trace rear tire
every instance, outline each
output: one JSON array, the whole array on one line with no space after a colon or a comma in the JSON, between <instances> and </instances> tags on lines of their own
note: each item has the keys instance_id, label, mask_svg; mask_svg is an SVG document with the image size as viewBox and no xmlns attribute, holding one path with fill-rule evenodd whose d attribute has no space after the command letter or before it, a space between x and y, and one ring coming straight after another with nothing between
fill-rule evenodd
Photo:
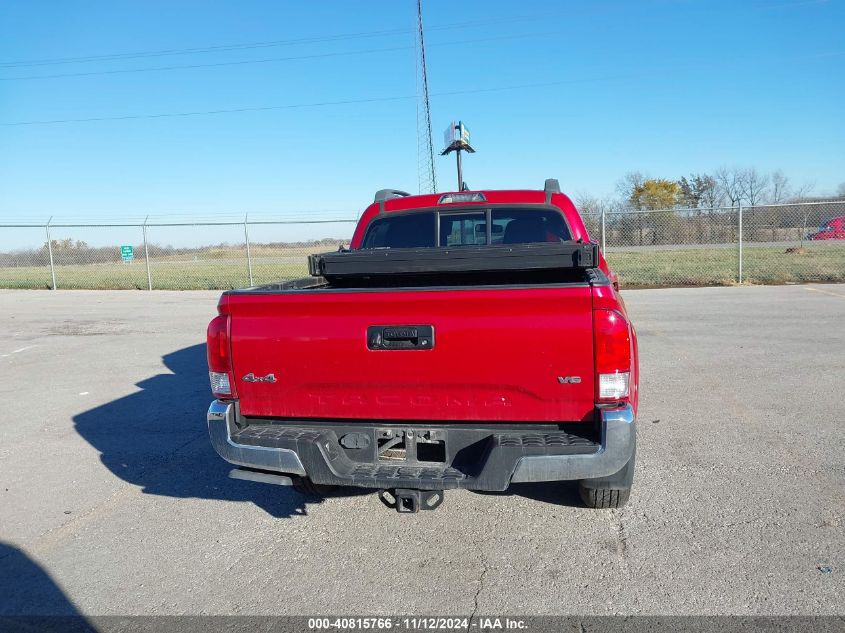
<instances>
[{"instance_id":1,"label":"rear tire","mask_svg":"<svg viewBox=\"0 0 845 633\"><path fill-rule=\"evenodd\" d=\"M626 464L617 472L605 477L581 480L579 484L579 492L582 500L587 507L598 509L610 509L623 507L629 500L633 482L636 457L636 445L634 445L632 453Z\"/></svg>"},{"instance_id":2,"label":"rear tire","mask_svg":"<svg viewBox=\"0 0 845 633\"><path fill-rule=\"evenodd\" d=\"M315 483L307 477L293 477L293 488L299 493L305 496L318 497L325 497L330 495L337 487L332 485L318 484Z\"/></svg>"},{"instance_id":3,"label":"rear tire","mask_svg":"<svg viewBox=\"0 0 845 633\"><path fill-rule=\"evenodd\" d=\"M579 492L582 500L586 506L596 509L606 509L621 508L628 502L631 492L631 488L617 489L587 488L583 484L579 484Z\"/></svg>"}]
</instances>

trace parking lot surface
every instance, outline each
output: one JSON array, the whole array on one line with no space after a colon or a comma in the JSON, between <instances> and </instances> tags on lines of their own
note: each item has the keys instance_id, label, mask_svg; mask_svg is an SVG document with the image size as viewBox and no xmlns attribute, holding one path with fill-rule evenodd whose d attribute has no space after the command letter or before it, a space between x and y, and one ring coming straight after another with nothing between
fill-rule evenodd
<instances>
[{"instance_id":1,"label":"parking lot surface","mask_svg":"<svg viewBox=\"0 0 845 633\"><path fill-rule=\"evenodd\" d=\"M845 285L635 290L624 294L639 333L642 377L636 477L631 502L623 510L599 511L581 508L572 485L519 486L504 495L451 491L438 511L402 516L383 507L373 493L346 494L321 501L301 496L288 488L227 479L228 466L211 450L205 426L205 411L210 401L204 351L205 326L215 311L217 292L0 291L0 393L4 404L0 448L0 614L498 614L842 614L845 581Z\"/></svg>"}]
</instances>

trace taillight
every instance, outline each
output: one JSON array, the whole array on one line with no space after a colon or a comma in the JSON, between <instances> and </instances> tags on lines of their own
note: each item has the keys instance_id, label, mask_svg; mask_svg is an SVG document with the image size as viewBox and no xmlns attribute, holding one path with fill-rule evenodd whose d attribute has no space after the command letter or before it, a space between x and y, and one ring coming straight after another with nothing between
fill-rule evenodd
<instances>
[{"instance_id":1,"label":"taillight","mask_svg":"<svg viewBox=\"0 0 845 633\"><path fill-rule=\"evenodd\" d=\"M597 398L599 402L613 402L626 399L630 396L631 345L629 326L625 318L616 310L598 309L594 312L595 358L597 378Z\"/></svg>"},{"instance_id":2,"label":"taillight","mask_svg":"<svg viewBox=\"0 0 845 633\"><path fill-rule=\"evenodd\" d=\"M209 324L207 332L207 354L211 389L215 397L222 398L231 398L235 396L230 353L229 336L229 315L221 315L214 318Z\"/></svg>"}]
</instances>

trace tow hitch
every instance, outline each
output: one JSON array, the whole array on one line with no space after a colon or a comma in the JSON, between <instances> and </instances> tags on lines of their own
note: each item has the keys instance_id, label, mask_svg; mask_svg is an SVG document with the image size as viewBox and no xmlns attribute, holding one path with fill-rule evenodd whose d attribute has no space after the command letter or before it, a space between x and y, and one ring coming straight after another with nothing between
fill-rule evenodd
<instances>
[{"instance_id":1,"label":"tow hitch","mask_svg":"<svg viewBox=\"0 0 845 633\"><path fill-rule=\"evenodd\" d=\"M389 508L394 509L401 513L416 513L422 510L433 510L440 506L444 498L444 490L428 490L406 489L397 488L390 490L380 490L378 494L380 500Z\"/></svg>"}]
</instances>

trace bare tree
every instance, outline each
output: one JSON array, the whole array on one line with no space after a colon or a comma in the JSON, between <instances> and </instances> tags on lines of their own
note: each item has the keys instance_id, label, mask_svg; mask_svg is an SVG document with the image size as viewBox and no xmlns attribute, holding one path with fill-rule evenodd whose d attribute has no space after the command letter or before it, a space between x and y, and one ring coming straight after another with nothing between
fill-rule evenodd
<instances>
[{"instance_id":1,"label":"bare tree","mask_svg":"<svg viewBox=\"0 0 845 633\"><path fill-rule=\"evenodd\" d=\"M793 195L793 199L797 202L800 202L807 198L814 188L816 183L810 182L806 182L796 189ZM813 213L814 209L812 205L806 205L804 208L802 225L802 229L800 237L800 244L802 247L807 233L808 224L810 215Z\"/></svg>"},{"instance_id":2,"label":"bare tree","mask_svg":"<svg viewBox=\"0 0 845 633\"><path fill-rule=\"evenodd\" d=\"M789 178L784 174L782 170L778 169L772 173L771 180L770 199L772 203L779 203L783 202L790 197L790 190Z\"/></svg>"},{"instance_id":3,"label":"bare tree","mask_svg":"<svg viewBox=\"0 0 845 633\"><path fill-rule=\"evenodd\" d=\"M741 196L753 207L761 203L766 195L769 185L769 176L758 172L756 168L752 167L741 171L740 182Z\"/></svg>"},{"instance_id":4,"label":"bare tree","mask_svg":"<svg viewBox=\"0 0 845 633\"><path fill-rule=\"evenodd\" d=\"M633 209L640 210L636 203L638 202L635 192L642 187L647 178L640 172L636 171L626 173L624 177L617 183L616 189L624 204L628 210ZM626 219L623 231L627 233L633 229L633 232L638 235L638 244L642 245L643 241L644 227L644 218L643 214L637 213ZM632 223L636 227L631 227Z\"/></svg>"},{"instance_id":5,"label":"bare tree","mask_svg":"<svg viewBox=\"0 0 845 633\"><path fill-rule=\"evenodd\" d=\"M597 197L582 193L576 194L574 202L587 228L589 234L596 239L600 236L601 230L601 216L604 209L605 211L605 203Z\"/></svg>"},{"instance_id":6,"label":"bare tree","mask_svg":"<svg viewBox=\"0 0 845 633\"><path fill-rule=\"evenodd\" d=\"M760 201L775 204L784 202L790 194L790 186L788 177L780 169L776 170L769 176L765 177L765 186L759 188L756 176L756 169L747 170L746 188L754 193L759 193ZM772 241L777 240L777 229L782 226L782 209L770 206L752 211L751 222L752 228L762 229L764 225L770 227ZM752 208L756 203L754 196L750 194Z\"/></svg>"},{"instance_id":7,"label":"bare tree","mask_svg":"<svg viewBox=\"0 0 845 633\"><path fill-rule=\"evenodd\" d=\"M792 192L791 199L796 202L801 202L805 200L812 193L815 188L815 182L807 181L797 188Z\"/></svg>"},{"instance_id":8,"label":"bare tree","mask_svg":"<svg viewBox=\"0 0 845 633\"><path fill-rule=\"evenodd\" d=\"M574 196L574 201L577 208L582 215L596 215L601 213L603 203L597 197L583 193L579 193Z\"/></svg>"},{"instance_id":9,"label":"bare tree","mask_svg":"<svg viewBox=\"0 0 845 633\"><path fill-rule=\"evenodd\" d=\"M647 178L641 172L635 171L626 173L624 177L617 183L616 188L617 192L622 199L627 202L631 202L634 197L634 192L641 187Z\"/></svg>"},{"instance_id":10,"label":"bare tree","mask_svg":"<svg viewBox=\"0 0 845 633\"><path fill-rule=\"evenodd\" d=\"M738 205L743 200L745 189L745 170L733 168L720 167L715 173L714 176L722 197L733 207Z\"/></svg>"},{"instance_id":11,"label":"bare tree","mask_svg":"<svg viewBox=\"0 0 845 633\"><path fill-rule=\"evenodd\" d=\"M700 225L697 231L699 238L699 242L705 239L711 239L714 235L715 217L718 212L717 208L723 204L724 200L724 195L719 186L715 177L705 173L693 175L693 181L698 191L699 197L699 206L705 209L708 217L706 225L699 220Z\"/></svg>"},{"instance_id":12,"label":"bare tree","mask_svg":"<svg viewBox=\"0 0 845 633\"><path fill-rule=\"evenodd\" d=\"M723 193L721 192L715 177L708 174L702 174L695 177L701 180L700 192L701 191L700 203L702 207L712 209L721 206L724 201Z\"/></svg>"},{"instance_id":13,"label":"bare tree","mask_svg":"<svg viewBox=\"0 0 845 633\"><path fill-rule=\"evenodd\" d=\"M843 182L838 185L836 194L838 197L842 197L845 198L845 182Z\"/></svg>"}]
</instances>

